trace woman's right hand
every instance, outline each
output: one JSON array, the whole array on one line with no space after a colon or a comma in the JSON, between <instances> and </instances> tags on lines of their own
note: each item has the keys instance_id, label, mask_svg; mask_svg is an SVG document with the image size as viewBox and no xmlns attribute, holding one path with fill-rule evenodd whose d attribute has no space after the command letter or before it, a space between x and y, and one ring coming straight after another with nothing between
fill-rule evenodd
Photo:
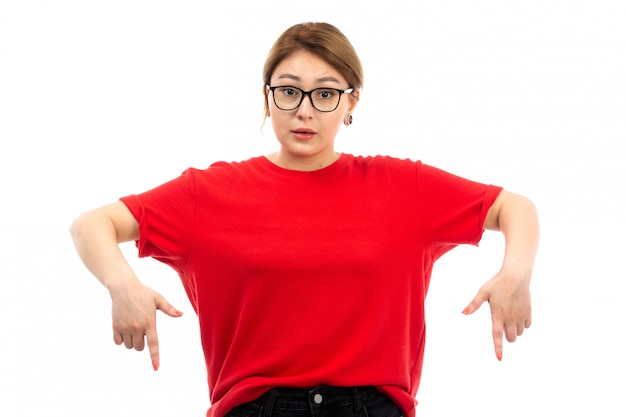
<instances>
[{"instance_id":1,"label":"woman's right hand","mask_svg":"<svg viewBox=\"0 0 626 417\"><path fill-rule=\"evenodd\" d=\"M160 363L158 337L156 327L156 311L160 310L171 317L179 317L183 314L172 306L165 298L155 291L136 281L120 288L110 289L112 301L112 314L113 336L114 342L118 345L123 345L128 349L134 349L141 352L147 343L154 371L158 370Z\"/></svg>"},{"instance_id":2,"label":"woman's right hand","mask_svg":"<svg viewBox=\"0 0 626 417\"><path fill-rule=\"evenodd\" d=\"M159 368L159 349L156 328L156 310L160 310L171 317L179 317L183 314L170 305L160 294L141 284L125 259L119 247L120 243L139 239L139 224L124 203L119 201L82 214L74 221L70 229L74 243L79 255L86 266L103 285L108 288L112 298L113 336L115 343L119 345L123 344L130 349L143 350L147 342L154 370Z\"/></svg>"}]
</instances>

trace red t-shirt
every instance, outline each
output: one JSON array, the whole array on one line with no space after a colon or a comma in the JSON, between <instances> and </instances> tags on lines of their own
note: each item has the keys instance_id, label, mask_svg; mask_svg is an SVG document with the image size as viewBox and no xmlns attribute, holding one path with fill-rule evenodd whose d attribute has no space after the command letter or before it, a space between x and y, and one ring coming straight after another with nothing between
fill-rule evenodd
<instances>
[{"instance_id":1,"label":"red t-shirt","mask_svg":"<svg viewBox=\"0 0 626 417\"><path fill-rule=\"evenodd\" d=\"M177 270L198 317L208 376L211 404L207 417L221 417L237 405L254 400L272 387L360 386L373 385L391 397L409 417L414 415L424 349L424 302L434 261L457 244L477 244L482 236L485 215L501 189L464 179L418 162L387 157L357 157L346 154L329 167L311 172L284 170L262 156L238 163L215 163L205 170L189 169L178 178L145 193L122 198L140 224L139 256L152 256Z\"/></svg>"}]
</instances>

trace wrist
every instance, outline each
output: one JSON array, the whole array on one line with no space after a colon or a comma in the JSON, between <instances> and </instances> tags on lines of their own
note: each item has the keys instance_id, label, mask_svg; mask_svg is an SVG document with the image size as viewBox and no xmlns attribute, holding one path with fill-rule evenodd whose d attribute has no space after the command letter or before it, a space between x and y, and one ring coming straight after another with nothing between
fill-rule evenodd
<instances>
[{"instance_id":1,"label":"wrist","mask_svg":"<svg viewBox=\"0 0 626 417\"><path fill-rule=\"evenodd\" d=\"M502 267L499 273L500 276L506 279L514 280L520 282L525 280L529 280L532 275L533 269L532 263L514 263L505 263Z\"/></svg>"},{"instance_id":2,"label":"wrist","mask_svg":"<svg viewBox=\"0 0 626 417\"><path fill-rule=\"evenodd\" d=\"M121 273L113 274L109 277L102 280L103 285L107 288L112 298L118 293L127 292L131 288L135 286L142 285L132 272L128 272L126 273Z\"/></svg>"}]
</instances>

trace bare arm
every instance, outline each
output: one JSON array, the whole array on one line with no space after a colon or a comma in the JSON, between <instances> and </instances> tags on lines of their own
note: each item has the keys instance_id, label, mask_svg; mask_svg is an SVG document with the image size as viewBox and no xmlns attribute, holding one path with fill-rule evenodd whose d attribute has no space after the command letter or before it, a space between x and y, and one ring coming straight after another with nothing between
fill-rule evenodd
<instances>
[{"instance_id":1,"label":"bare arm","mask_svg":"<svg viewBox=\"0 0 626 417\"><path fill-rule=\"evenodd\" d=\"M70 230L77 251L81 259L90 272L109 290L112 299L113 335L115 343L119 345L123 343L128 349L144 350L144 337L147 342L153 366L156 371L160 363L156 327L156 310L158 309L173 317L183 315L173 307L159 294L141 284L120 250L119 243L135 240L139 237L138 223L125 205L121 201L81 214L73 223Z\"/></svg>"},{"instance_id":2,"label":"bare arm","mask_svg":"<svg viewBox=\"0 0 626 417\"><path fill-rule=\"evenodd\" d=\"M496 275L482 286L475 297L462 313L469 314L475 312L486 300L490 304L492 319L492 330L495 352L498 359L502 360L503 338L504 334L509 342L514 342L517 336L521 336L525 328L531 327L531 300L529 287L539 241L539 225L537 213L534 204L526 197L506 191L502 191L488 212L484 225L485 229L502 231L505 239L505 252L502 267Z\"/></svg>"}]
</instances>

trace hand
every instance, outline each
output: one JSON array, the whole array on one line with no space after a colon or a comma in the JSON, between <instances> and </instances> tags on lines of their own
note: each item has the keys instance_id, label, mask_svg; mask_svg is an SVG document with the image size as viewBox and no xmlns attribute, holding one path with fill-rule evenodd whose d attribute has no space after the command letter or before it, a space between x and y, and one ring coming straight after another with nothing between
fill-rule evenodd
<instances>
[{"instance_id":1,"label":"hand","mask_svg":"<svg viewBox=\"0 0 626 417\"><path fill-rule=\"evenodd\" d=\"M172 317L179 317L183 314L166 301L161 295L140 283L136 283L111 292L112 302L113 334L114 341L118 345L124 344L127 348L142 351L145 345L144 338L147 343L154 371L158 370L160 364L158 338L156 328L156 311L160 310Z\"/></svg>"},{"instance_id":2,"label":"hand","mask_svg":"<svg viewBox=\"0 0 626 417\"><path fill-rule=\"evenodd\" d=\"M525 329L531 326L531 300L529 287L530 281L530 274L519 277L504 273L502 271L481 287L477 294L462 313L467 315L472 314L487 300L490 304L492 320L492 333L496 357L502 361L503 341L504 334L508 342L514 342L518 336L522 335Z\"/></svg>"}]
</instances>

